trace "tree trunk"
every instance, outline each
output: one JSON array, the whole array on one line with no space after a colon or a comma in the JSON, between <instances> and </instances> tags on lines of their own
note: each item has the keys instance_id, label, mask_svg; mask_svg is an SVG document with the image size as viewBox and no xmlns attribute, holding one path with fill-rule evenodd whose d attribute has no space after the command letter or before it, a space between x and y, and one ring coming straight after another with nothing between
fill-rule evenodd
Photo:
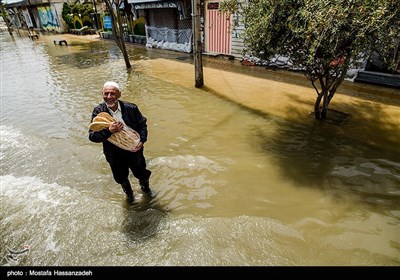
<instances>
[{"instance_id":1,"label":"tree trunk","mask_svg":"<svg viewBox=\"0 0 400 280\"><path fill-rule=\"evenodd\" d=\"M122 25L122 21L121 16L119 11L117 9L117 13L116 15L119 33L118 40L119 38L119 46L125 61L126 66L128 69L132 67L131 66L128 54L126 48L125 42Z\"/></svg>"},{"instance_id":2,"label":"tree trunk","mask_svg":"<svg viewBox=\"0 0 400 280\"><path fill-rule=\"evenodd\" d=\"M328 92L327 90L322 93L323 99L323 103L321 113L321 119L323 119L323 120L327 118L327 110L329 105Z\"/></svg>"},{"instance_id":3,"label":"tree trunk","mask_svg":"<svg viewBox=\"0 0 400 280\"><path fill-rule=\"evenodd\" d=\"M117 6L115 10L113 8L111 3L109 1L111 0L106 0L105 2L106 6L111 18L112 29L114 38L114 40L121 51L122 54L127 68L131 68L131 66L128 54L126 49L125 42L123 35L122 21ZM116 4L120 4L119 0Z\"/></svg>"},{"instance_id":4,"label":"tree trunk","mask_svg":"<svg viewBox=\"0 0 400 280\"><path fill-rule=\"evenodd\" d=\"M320 105L323 95L322 93L318 93L318 95L314 105L314 115L315 119L320 120L322 119L320 109Z\"/></svg>"},{"instance_id":5,"label":"tree trunk","mask_svg":"<svg viewBox=\"0 0 400 280\"><path fill-rule=\"evenodd\" d=\"M11 36L13 35L12 32L13 31L11 25L11 24L7 16L7 14L4 8L3 4L1 4L0 7L0 11L3 19L6 24L7 28L8 31Z\"/></svg>"}]
</instances>

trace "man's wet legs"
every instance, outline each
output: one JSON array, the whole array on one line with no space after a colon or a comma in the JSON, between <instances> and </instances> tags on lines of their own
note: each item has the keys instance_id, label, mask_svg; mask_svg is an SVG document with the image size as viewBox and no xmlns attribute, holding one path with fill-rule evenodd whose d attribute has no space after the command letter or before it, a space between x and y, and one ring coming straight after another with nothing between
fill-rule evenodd
<instances>
[{"instance_id":1,"label":"man's wet legs","mask_svg":"<svg viewBox=\"0 0 400 280\"><path fill-rule=\"evenodd\" d=\"M153 198L155 195L151 189L150 190L149 183L149 179L145 180L139 180L139 183L142 191L147 194L150 198Z\"/></svg>"},{"instance_id":2,"label":"man's wet legs","mask_svg":"<svg viewBox=\"0 0 400 280\"><path fill-rule=\"evenodd\" d=\"M133 202L134 200L133 191L130 183L128 179L121 184L122 188L126 195L127 199L129 202Z\"/></svg>"}]
</instances>

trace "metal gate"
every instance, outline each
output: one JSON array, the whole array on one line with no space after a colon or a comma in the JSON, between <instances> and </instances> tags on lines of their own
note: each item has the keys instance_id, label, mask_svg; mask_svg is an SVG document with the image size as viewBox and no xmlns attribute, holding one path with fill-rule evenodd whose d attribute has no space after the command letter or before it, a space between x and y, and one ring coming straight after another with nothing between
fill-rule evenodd
<instances>
[{"instance_id":1,"label":"metal gate","mask_svg":"<svg viewBox=\"0 0 400 280\"><path fill-rule=\"evenodd\" d=\"M208 2L206 7L205 28L205 50L206 52L222 54L231 55L231 23L230 14L226 13L223 13L218 10L219 2Z\"/></svg>"}]
</instances>

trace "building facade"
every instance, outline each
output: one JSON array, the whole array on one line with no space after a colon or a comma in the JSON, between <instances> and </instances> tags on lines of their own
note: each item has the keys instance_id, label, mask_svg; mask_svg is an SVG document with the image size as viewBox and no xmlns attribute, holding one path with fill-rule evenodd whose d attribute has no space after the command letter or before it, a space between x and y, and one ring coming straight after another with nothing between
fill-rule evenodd
<instances>
[{"instance_id":1,"label":"building facade","mask_svg":"<svg viewBox=\"0 0 400 280\"><path fill-rule=\"evenodd\" d=\"M119 10L123 16L124 30L128 42L131 35L137 38L143 37L147 47L154 48L160 48L189 53L193 52L192 0L127 0L127 8L122 1ZM243 47L243 43L240 35L242 28L236 15L221 13L218 9L220 0L205 0L200 2L202 6L201 19L201 28L203 48L203 52L207 54L231 56L238 59L242 58L241 52ZM72 4L76 2L71 0L22 0L6 5L7 12L14 28L33 28L42 31L61 33L70 32L70 28L62 18L62 11L64 2ZM98 30L110 30L108 18L103 0L80 0L80 3L92 3L96 14L93 26ZM80 15L73 15L74 20L83 25Z\"/></svg>"}]
</instances>

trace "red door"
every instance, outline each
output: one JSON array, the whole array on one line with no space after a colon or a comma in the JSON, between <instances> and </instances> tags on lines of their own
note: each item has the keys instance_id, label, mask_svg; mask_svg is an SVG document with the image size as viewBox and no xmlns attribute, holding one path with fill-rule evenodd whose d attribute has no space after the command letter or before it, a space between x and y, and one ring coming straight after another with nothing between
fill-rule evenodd
<instances>
[{"instance_id":1,"label":"red door","mask_svg":"<svg viewBox=\"0 0 400 280\"><path fill-rule=\"evenodd\" d=\"M208 2L206 7L205 28L205 50L206 52L222 54L231 55L231 27L230 14L218 11L218 7L219 3L217 0L213 2Z\"/></svg>"}]
</instances>

